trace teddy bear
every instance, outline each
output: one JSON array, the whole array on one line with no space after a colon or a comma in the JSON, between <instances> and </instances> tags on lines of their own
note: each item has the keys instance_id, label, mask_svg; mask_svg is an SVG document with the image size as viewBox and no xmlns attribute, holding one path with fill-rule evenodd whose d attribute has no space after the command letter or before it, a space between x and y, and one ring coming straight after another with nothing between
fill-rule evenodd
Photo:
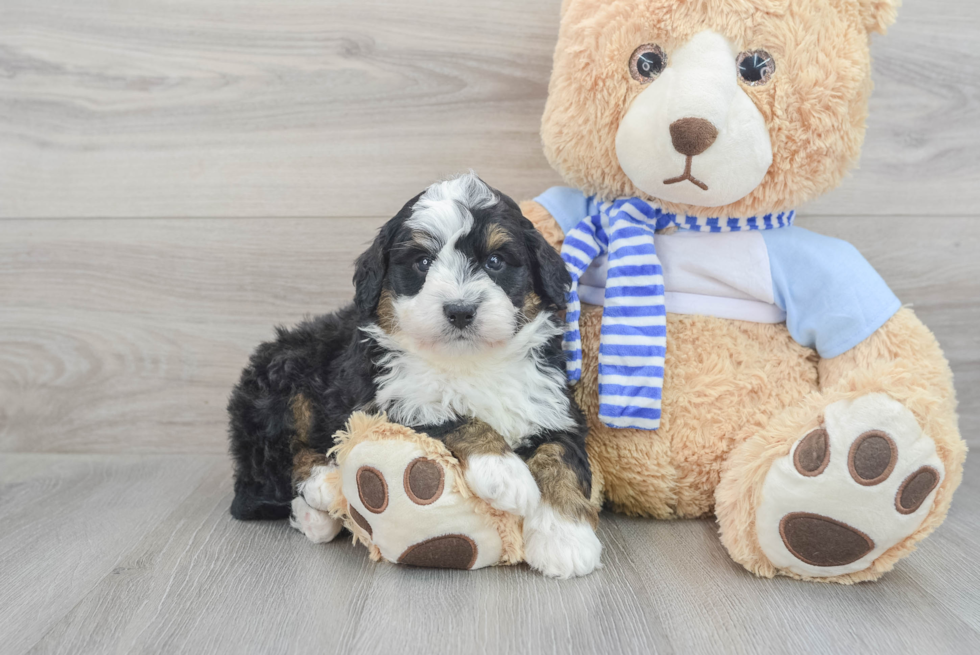
<instances>
[{"instance_id":1,"label":"teddy bear","mask_svg":"<svg viewBox=\"0 0 980 655\"><path fill-rule=\"evenodd\" d=\"M733 559L755 575L848 583L879 578L943 521L960 478L967 448L958 431L952 373L934 336L851 245L794 226L795 208L835 188L860 154L871 87L869 40L895 19L897 0L718 0L565 0L541 132L546 156L569 186L548 189L520 209L561 253L571 274L565 343L570 383L589 424L588 451L593 472L593 498L615 511L657 519L717 517L721 541ZM490 554L479 565L520 561L519 519L496 514L467 492L454 459L426 437L376 419L360 418L357 441L380 442L405 439L415 445L389 464L400 494L411 496L410 465L421 457L440 462L427 487L452 485L444 500L474 524L464 530L459 516L415 532L412 524L428 505L408 503L404 512L385 519L384 532L400 535L390 554L374 550L375 557L397 561L406 545L434 542L424 564L476 568L479 541ZM363 500L359 476L369 458L339 459L333 512L373 549L372 537L355 519Z\"/></svg>"},{"instance_id":2,"label":"teddy bear","mask_svg":"<svg viewBox=\"0 0 980 655\"><path fill-rule=\"evenodd\" d=\"M324 474L321 484L326 490L327 506L320 506L326 513L312 509L303 494L294 499L291 523L314 542L331 541L345 524L356 542L365 544L373 561L381 560L414 566L473 570L493 565L515 564L523 560L524 552L521 520L518 516L496 509L475 495L466 484L461 464L442 442L387 420L384 415L355 412L344 429L335 435L336 445L329 454L338 465Z\"/></svg>"}]
</instances>

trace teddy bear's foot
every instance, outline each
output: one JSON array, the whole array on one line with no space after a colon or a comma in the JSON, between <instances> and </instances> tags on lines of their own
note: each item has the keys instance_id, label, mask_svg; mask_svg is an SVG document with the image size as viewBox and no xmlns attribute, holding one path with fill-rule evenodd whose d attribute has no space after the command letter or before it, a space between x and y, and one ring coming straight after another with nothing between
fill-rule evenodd
<instances>
[{"instance_id":1,"label":"teddy bear's foot","mask_svg":"<svg viewBox=\"0 0 980 655\"><path fill-rule=\"evenodd\" d=\"M472 455L467 459L464 477L471 490L479 497L496 509L525 517L537 506L540 500L540 491L526 463L513 452L502 455Z\"/></svg>"},{"instance_id":2,"label":"teddy bear's foot","mask_svg":"<svg viewBox=\"0 0 980 655\"><path fill-rule=\"evenodd\" d=\"M602 547L591 525L587 522L567 518L558 513L548 503L540 503L525 519L523 529L525 544L525 559L531 567L550 577L567 578L586 575L601 566L600 559Z\"/></svg>"},{"instance_id":3,"label":"teddy bear's foot","mask_svg":"<svg viewBox=\"0 0 980 655\"><path fill-rule=\"evenodd\" d=\"M473 569L495 564L505 559L504 544L486 505L471 495L460 493L455 476L461 475L457 463L448 456L422 450L419 442L393 440L359 442L344 457L342 469L342 494L346 501L346 513L350 518L349 528L381 557L389 561L416 566L439 568ZM443 447L435 441L430 444L434 451ZM487 511L480 511L481 504Z\"/></svg>"},{"instance_id":4,"label":"teddy bear's foot","mask_svg":"<svg viewBox=\"0 0 980 655\"><path fill-rule=\"evenodd\" d=\"M290 525L304 534L311 541L315 543L324 543L332 541L343 528L343 521L332 517L326 512L311 507L302 496L298 496L292 500L292 510L290 518Z\"/></svg>"},{"instance_id":5,"label":"teddy bear's foot","mask_svg":"<svg viewBox=\"0 0 980 655\"><path fill-rule=\"evenodd\" d=\"M756 517L758 543L773 566L805 577L828 577L859 572L871 566L875 559L914 533L931 510L936 490L946 472L931 438L924 434L911 411L885 394L869 394L852 401L840 401L826 407L823 426L802 436L793 446L788 455L775 461L766 476Z\"/></svg>"}]
</instances>

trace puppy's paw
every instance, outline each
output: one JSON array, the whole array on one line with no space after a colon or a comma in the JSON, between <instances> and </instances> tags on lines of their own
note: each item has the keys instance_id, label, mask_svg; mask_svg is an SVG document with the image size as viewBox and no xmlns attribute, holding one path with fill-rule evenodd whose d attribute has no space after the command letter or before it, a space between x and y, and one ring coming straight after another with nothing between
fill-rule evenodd
<instances>
[{"instance_id":1,"label":"puppy's paw","mask_svg":"<svg viewBox=\"0 0 980 655\"><path fill-rule=\"evenodd\" d=\"M473 492L496 509L525 517L538 506L540 499L540 491L526 463L513 453L502 455L475 455L468 458L466 464L465 480Z\"/></svg>"},{"instance_id":2,"label":"puppy's paw","mask_svg":"<svg viewBox=\"0 0 980 655\"><path fill-rule=\"evenodd\" d=\"M336 464L332 463L327 465L314 466L309 477L297 486L297 493L302 496L310 507L323 511L328 511L335 497L333 492L326 483L326 476L337 469Z\"/></svg>"},{"instance_id":3,"label":"puppy's paw","mask_svg":"<svg viewBox=\"0 0 980 655\"><path fill-rule=\"evenodd\" d=\"M547 576L565 579L570 577L587 575L597 568L602 566L600 561L602 546L592 528L587 522L575 521L559 515L547 503L541 503L524 521L525 558L530 566Z\"/></svg>"},{"instance_id":4,"label":"puppy's paw","mask_svg":"<svg viewBox=\"0 0 980 655\"><path fill-rule=\"evenodd\" d=\"M324 543L332 541L343 528L343 521L331 517L325 512L320 511L310 506L301 495L292 500L292 512L290 518L290 526L304 533L309 540L315 543Z\"/></svg>"}]
</instances>

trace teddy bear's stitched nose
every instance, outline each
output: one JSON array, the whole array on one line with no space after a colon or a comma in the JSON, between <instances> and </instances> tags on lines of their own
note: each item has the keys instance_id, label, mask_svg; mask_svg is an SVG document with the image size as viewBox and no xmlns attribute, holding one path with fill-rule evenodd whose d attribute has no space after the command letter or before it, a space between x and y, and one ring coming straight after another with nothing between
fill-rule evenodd
<instances>
[{"instance_id":1,"label":"teddy bear's stitched nose","mask_svg":"<svg viewBox=\"0 0 980 655\"><path fill-rule=\"evenodd\" d=\"M712 123L705 119L689 117L674 121L669 127L670 134L674 148L681 154L690 157L696 156L702 153L711 146L718 136L718 131Z\"/></svg>"}]
</instances>

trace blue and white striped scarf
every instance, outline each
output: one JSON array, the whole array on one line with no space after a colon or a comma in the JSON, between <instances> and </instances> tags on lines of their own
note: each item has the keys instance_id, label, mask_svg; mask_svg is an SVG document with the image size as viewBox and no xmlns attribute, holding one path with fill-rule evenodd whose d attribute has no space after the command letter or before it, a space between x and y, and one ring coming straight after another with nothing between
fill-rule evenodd
<instances>
[{"instance_id":1,"label":"blue and white striped scarf","mask_svg":"<svg viewBox=\"0 0 980 655\"><path fill-rule=\"evenodd\" d=\"M718 232L771 229L790 225L795 215L794 211L749 218L701 218L671 214L638 198L627 198L609 202L598 202L598 212L585 218L565 236L561 255L572 278L572 286L568 294L564 343L568 379L573 382L581 378L582 356L579 322L581 306L578 294L579 279L595 258L608 252L608 266L599 350L599 419L610 427L655 430L659 427L666 346L666 319L663 272L654 243L654 232L673 226L691 231Z\"/></svg>"}]
</instances>

